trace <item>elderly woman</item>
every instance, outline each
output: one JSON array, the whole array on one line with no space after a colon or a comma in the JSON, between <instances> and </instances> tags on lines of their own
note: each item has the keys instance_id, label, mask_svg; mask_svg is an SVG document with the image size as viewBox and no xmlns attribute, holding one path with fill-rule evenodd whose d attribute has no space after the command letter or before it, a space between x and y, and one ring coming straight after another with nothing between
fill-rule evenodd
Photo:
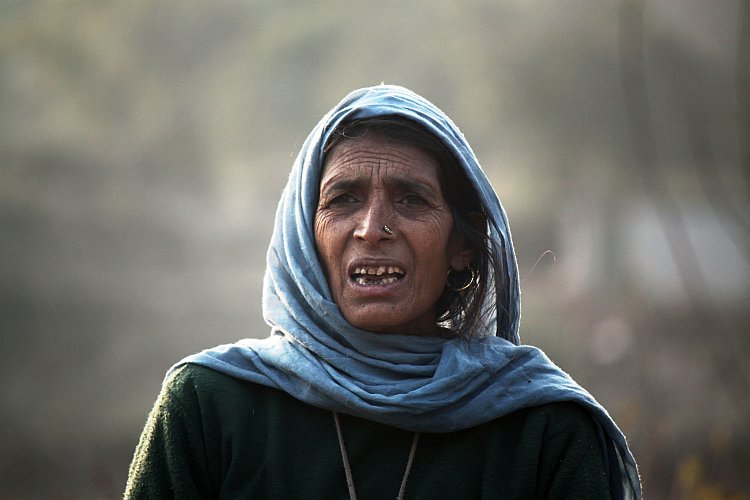
<instances>
[{"instance_id":1,"label":"elderly woman","mask_svg":"<svg viewBox=\"0 0 750 500\"><path fill-rule=\"evenodd\" d=\"M641 498L636 465L621 432L598 402L536 348L519 345L519 282L513 246L504 210L463 135L445 114L425 99L401 87L382 85L353 92L325 116L308 137L296 161L278 207L264 281L263 312L272 334L266 339L248 339L191 356L171 368L138 445L130 471L126 498Z\"/></svg>"}]
</instances>

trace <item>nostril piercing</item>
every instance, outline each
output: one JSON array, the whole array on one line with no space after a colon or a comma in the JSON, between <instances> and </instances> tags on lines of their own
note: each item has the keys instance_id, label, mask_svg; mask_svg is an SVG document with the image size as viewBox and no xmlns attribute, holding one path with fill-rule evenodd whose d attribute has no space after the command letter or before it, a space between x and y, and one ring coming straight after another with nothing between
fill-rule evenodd
<instances>
[{"instance_id":1,"label":"nostril piercing","mask_svg":"<svg viewBox=\"0 0 750 500\"><path fill-rule=\"evenodd\" d=\"M392 229L389 226L385 225L383 227L384 232L388 234L389 235L393 235L394 233Z\"/></svg>"}]
</instances>

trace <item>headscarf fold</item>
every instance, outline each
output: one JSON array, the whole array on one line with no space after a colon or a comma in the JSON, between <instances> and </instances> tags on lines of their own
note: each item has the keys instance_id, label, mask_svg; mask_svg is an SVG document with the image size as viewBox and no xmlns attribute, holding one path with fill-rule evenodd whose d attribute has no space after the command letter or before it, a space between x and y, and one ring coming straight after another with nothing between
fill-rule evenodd
<instances>
[{"instance_id":1,"label":"headscarf fold","mask_svg":"<svg viewBox=\"0 0 750 500\"><path fill-rule=\"evenodd\" d=\"M519 345L520 294L517 266L506 214L495 192L457 126L441 110L422 97L400 86L381 85L352 92L322 118L307 138L295 162L277 209L274 230L268 251L263 290L263 314L272 331L266 339L248 339L210 349L184 359L171 369L186 363L199 364L240 379L284 390L294 397L314 406L353 415L411 431L444 433L472 427L525 408L553 402L575 401L587 408L600 429L609 464L612 490L616 498L641 498L637 467L623 435L602 406L535 347ZM503 321L490 321L472 340L373 333L354 328L343 317L333 299L316 253L313 224L317 206L324 145L336 127L344 121L394 114L415 121L439 138L456 157L482 202L487 218L490 236L497 244L497 258L504 276L491 280L506 285L490 300L498 300L498 309L507 312Z\"/></svg>"}]
</instances>

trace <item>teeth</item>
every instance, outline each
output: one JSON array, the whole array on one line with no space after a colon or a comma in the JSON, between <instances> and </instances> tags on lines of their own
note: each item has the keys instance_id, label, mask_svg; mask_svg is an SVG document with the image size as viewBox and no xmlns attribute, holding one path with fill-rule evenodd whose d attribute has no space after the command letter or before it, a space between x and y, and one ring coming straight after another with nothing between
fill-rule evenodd
<instances>
[{"instance_id":1,"label":"teeth","mask_svg":"<svg viewBox=\"0 0 750 500\"><path fill-rule=\"evenodd\" d=\"M403 275L405 272L398 267L394 266L389 266L369 267L361 266L354 269L354 274L361 275L375 275L380 276L384 274L398 274Z\"/></svg>"},{"instance_id":2,"label":"teeth","mask_svg":"<svg viewBox=\"0 0 750 500\"><path fill-rule=\"evenodd\" d=\"M395 282L402 278L405 273L400 267L396 266L359 266L355 268L351 278L357 283L364 286L384 286Z\"/></svg>"},{"instance_id":3,"label":"teeth","mask_svg":"<svg viewBox=\"0 0 750 500\"><path fill-rule=\"evenodd\" d=\"M355 282L361 285L385 285L396 282L399 279L395 277L390 277L384 278L380 280L374 281L369 280L363 276L359 276L355 278Z\"/></svg>"}]
</instances>

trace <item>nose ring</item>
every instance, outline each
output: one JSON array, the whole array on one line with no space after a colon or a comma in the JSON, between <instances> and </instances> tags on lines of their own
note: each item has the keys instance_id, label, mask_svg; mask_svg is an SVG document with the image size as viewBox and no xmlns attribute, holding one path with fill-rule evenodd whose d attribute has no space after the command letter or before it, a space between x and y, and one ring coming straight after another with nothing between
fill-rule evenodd
<instances>
[{"instance_id":1,"label":"nose ring","mask_svg":"<svg viewBox=\"0 0 750 500\"><path fill-rule=\"evenodd\" d=\"M386 234L391 235L395 234L394 233L392 229L389 226L385 225L383 226L383 230Z\"/></svg>"}]
</instances>

